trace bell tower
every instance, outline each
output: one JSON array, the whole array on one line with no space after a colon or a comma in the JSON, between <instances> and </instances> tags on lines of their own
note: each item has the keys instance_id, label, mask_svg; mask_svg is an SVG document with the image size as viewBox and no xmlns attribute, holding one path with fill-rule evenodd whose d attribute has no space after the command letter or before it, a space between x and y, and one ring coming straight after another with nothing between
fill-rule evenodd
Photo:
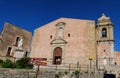
<instances>
[{"instance_id":1,"label":"bell tower","mask_svg":"<svg viewBox=\"0 0 120 78\"><path fill-rule=\"evenodd\" d=\"M98 21L96 27L96 34L97 48L97 59L98 65L110 65L114 64L114 40L113 29L113 25L109 17L106 17L104 13L103 13L101 17L97 19L99 20Z\"/></svg>"}]
</instances>

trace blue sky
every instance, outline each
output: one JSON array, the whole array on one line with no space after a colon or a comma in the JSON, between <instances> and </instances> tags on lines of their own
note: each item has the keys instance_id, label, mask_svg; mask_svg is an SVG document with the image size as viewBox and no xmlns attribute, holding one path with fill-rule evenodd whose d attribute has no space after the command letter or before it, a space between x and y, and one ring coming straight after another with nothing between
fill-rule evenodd
<instances>
[{"instance_id":1,"label":"blue sky","mask_svg":"<svg viewBox=\"0 0 120 78\"><path fill-rule=\"evenodd\" d=\"M110 17L114 25L114 29L115 45L115 49L116 51L120 51L120 15L120 0L0 0L0 30L1 32L4 25L4 22L8 22L25 29L29 31L34 32L34 28L35 29L41 26L57 19L61 17L72 18L83 19L94 20L98 21L97 20L101 15L103 12L108 16Z\"/></svg>"}]
</instances>

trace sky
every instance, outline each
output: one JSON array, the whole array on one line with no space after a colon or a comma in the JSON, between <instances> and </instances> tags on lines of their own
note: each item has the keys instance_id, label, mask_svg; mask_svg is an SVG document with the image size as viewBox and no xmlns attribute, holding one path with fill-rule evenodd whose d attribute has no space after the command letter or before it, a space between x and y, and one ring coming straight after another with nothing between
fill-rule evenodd
<instances>
[{"instance_id":1,"label":"sky","mask_svg":"<svg viewBox=\"0 0 120 78\"><path fill-rule=\"evenodd\" d=\"M4 25L4 22L8 22L15 25L32 32L33 34L35 29L46 24L55 20L62 17L69 18L85 19L90 20L95 20L97 23L97 20L100 16L101 18L102 13L105 13L106 16L110 17L112 22L113 22L114 26L114 31L115 47L115 51L120 51L120 0L0 0L0 30L1 32Z\"/></svg>"}]
</instances>

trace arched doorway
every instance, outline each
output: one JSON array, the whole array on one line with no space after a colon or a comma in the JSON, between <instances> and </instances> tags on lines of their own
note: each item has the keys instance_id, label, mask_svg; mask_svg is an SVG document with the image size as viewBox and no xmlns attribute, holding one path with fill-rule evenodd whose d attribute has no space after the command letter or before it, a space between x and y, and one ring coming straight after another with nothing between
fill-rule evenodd
<instances>
[{"instance_id":1,"label":"arched doorway","mask_svg":"<svg viewBox=\"0 0 120 78\"><path fill-rule=\"evenodd\" d=\"M62 48L58 47L54 49L53 56L53 64L55 64L60 65L62 62Z\"/></svg>"}]
</instances>

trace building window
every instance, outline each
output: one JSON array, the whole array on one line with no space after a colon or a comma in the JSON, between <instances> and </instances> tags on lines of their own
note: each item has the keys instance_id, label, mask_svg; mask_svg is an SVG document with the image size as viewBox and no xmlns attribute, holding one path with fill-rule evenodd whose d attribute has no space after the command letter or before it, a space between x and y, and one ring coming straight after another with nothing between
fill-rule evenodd
<instances>
[{"instance_id":1,"label":"building window","mask_svg":"<svg viewBox=\"0 0 120 78\"><path fill-rule=\"evenodd\" d=\"M70 33L68 33L68 37L70 37Z\"/></svg>"},{"instance_id":2,"label":"building window","mask_svg":"<svg viewBox=\"0 0 120 78\"><path fill-rule=\"evenodd\" d=\"M17 37L15 42L15 46L18 47L18 43L20 39L20 37Z\"/></svg>"},{"instance_id":3,"label":"building window","mask_svg":"<svg viewBox=\"0 0 120 78\"><path fill-rule=\"evenodd\" d=\"M107 37L107 32L106 28L103 28L102 31L102 38Z\"/></svg>"},{"instance_id":4,"label":"building window","mask_svg":"<svg viewBox=\"0 0 120 78\"><path fill-rule=\"evenodd\" d=\"M31 52L26 51L25 56L25 57L29 57L30 53Z\"/></svg>"},{"instance_id":5,"label":"building window","mask_svg":"<svg viewBox=\"0 0 120 78\"><path fill-rule=\"evenodd\" d=\"M51 34L50 39L52 39L52 35Z\"/></svg>"},{"instance_id":6,"label":"building window","mask_svg":"<svg viewBox=\"0 0 120 78\"><path fill-rule=\"evenodd\" d=\"M12 48L13 47L8 47L7 54L7 56L11 56L10 55Z\"/></svg>"}]
</instances>

